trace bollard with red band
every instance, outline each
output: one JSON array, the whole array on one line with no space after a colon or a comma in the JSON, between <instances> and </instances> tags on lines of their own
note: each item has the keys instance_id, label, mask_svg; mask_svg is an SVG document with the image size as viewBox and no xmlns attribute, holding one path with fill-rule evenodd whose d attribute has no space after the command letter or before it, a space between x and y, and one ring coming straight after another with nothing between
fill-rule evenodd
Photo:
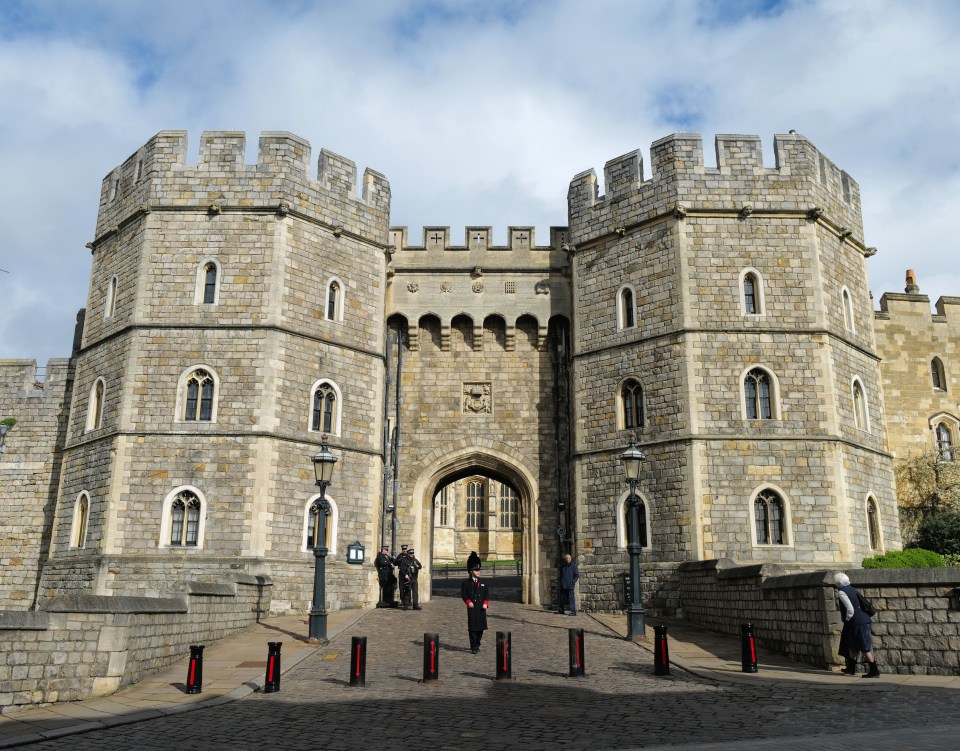
<instances>
[{"instance_id":1,"label":"bollard with red band","mask_svg":"<svg viewBox=\"0 0 960 751\"><path fill-rule=\"evenodd\" d=\"M654 627L655 635L654 654L655 658L654 667L654 675L670 675L667 629L667 625L658 625Z\"/></svg>"},{"instance_id":2,"label":"bollard with red band","mask_svg":"<svg viewBox=\"0 0 960 751\"><path fill-rule=\"evenodd\" d=\"M365 686L367 645L367 637L358 637L354 636L351 641L351 657L349 686Z\"/></svg>"},{"instance_id":3,"label":"bollard with red band","mask_svg":"<svg viewBox=\"0 0 960 751\"><path fill-rule=\"evenodd\" d=\"M439 653L440 649L439 634L424 633L424 639L423 662L423 675L422 684L439 683Z\"/></svg>"},{"instance_id":4,"label":"bollard with red band","mask_svg":"<svg viewBox=\"0 0 960 751\"><path fill-rule=\"evenodd\" d=\"M201 693L202 679L203 645L190 645L190 655L186 685L186 694L196 694Z\"/></svg>"},{"instance_id":5,"label":"bollard with red band","mask_svg":"<svg viewBox=\"0 0 960 751\"><path fill-rule=\"evenodd\" d=\"M569 636L569 673L570 677L579 677L585 675L584 646L584 630L576 628L568 628Z\"/></svg>"},{"instance_id":6,"label":"bollard with red band","mask_svg":"<svg viewBox=\"0 0 960 751\"><path fill-rule=\"evenodd\" d=\"M508 680L512 678L511 632L498 632L496 634L496 680Z\"/></svg>"},{"instance_id":7,"label":"bollard with red band","mask_svg":"<svg viewBox=\"0 0 960 751\"><path fill-rule=\"evenodd\" d=\"M749 673L754 673L758 672L758 668L756 646L752 628L752 624L741 624L742 672Z\"/></svg>"},{"instance_id":8,"label":"bollard with red band","mask_svg":"<svg viewBox=\"0 0 960 751\"><path fill-rule=\"evenodd\" d=\"M263 688L263 693L279 692L280 686L281 658L280 654L282 642L268 642L268 653L265 680Z\"/></svg>"}]
</instances>

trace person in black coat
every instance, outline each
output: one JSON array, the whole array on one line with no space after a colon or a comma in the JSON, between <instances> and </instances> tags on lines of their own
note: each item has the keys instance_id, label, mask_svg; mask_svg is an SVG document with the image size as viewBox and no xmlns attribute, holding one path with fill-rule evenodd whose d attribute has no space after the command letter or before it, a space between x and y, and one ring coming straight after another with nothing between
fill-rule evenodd
<instances>
[{"instance_id":1,"label":"person in black coat","mask_svg":"<svg viewBox=\"0 0 960 751\"><path fill-rule=\"evenodd\" d=\"M421 562L416 559L414 548L408 548L406 553L397 557L397 564L401 589L402 610L407 610L412 604L413 610L420 610L418 588L418 574L422 567Z\"/></svg>"},{"instance_id":2,"label":"person in black coat","mask_svg":"<svg viewBox=\"0 0 960 751\"><path fill-rule=\"evenodd\" d=\"M863 653L869 668L863 678L874 678L880 675L873 651L871 618L862 609L863 602L861 594L850 583L848 576L841 571L834 574L834 586L837 591L838 606L843 624L840 640L839 653L845 660L845 668L840 671L849 675L856 675L857 654Z\"/></svg>"},{"instance_id":3,"label":"person in black coat","mask_svg":"<svg viewBox=\"0 0 960 751\"><path fill-rule=\"evenodd\" d=\"M388 546L384 545L374 561L374 565L377 571L380 590L380 600L377 604L377 607L395 607L394 594L397 580L393 573L394 560L389 554L389 550Z\"/></svg>"},{"instance_id":4,"label":"person in black coat","mask_svg":"<svg viewBox=\"0 0 960 751\"><path fill-rule=\"evenodd\" d=\"M487 585L479 579L479 566L470 571L470 576L461 584L461 596L467 607L467 621L471 652L475 654L479 652L483 631L487 629L487 611L489 603L489 594Z\"/></svg>"}]
</instances>

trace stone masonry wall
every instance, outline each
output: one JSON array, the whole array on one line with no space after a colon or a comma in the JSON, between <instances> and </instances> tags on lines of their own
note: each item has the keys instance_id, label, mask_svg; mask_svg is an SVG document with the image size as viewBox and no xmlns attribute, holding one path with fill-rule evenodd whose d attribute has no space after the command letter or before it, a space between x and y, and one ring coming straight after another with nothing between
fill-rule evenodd
<instances>
[{"instance_id":1,"label":"stone masonry wall","mask_svg":"<svg viewBox=\"0 0 960 751\"><path fill-rule=\"evenodd\" d=\"M43 610L26 613L0 611L0 633L5 659L0 665L0 707L4 711L23 705L75 700L106 695L188 655L188 646L221 639L256 622L270 607L270 579L239 575L229 584L186 583L183 595L161 598L82 595L61 597L47 601Z\"/></svg>"},{"instance_id":2,"label":"stone masonry wall","mask_svg":"<svg viewBox=\"0 0 960 751\"><path fill-rule=\"evenodd\" d=\"M722 633L739 635L741 624L750 623L758 646L819 667L843 663L837 652L842 624L837 607L832 570L789 575L775 565L737 567L727 559L682 563L678 573L684 621ZM874 604L878 612L873 618L874 650L882 671L907 674L960 675L960 612L955 605L960 576L955 568L925 569L847 570L855 587Z\"/></svg>"}]
</instances>

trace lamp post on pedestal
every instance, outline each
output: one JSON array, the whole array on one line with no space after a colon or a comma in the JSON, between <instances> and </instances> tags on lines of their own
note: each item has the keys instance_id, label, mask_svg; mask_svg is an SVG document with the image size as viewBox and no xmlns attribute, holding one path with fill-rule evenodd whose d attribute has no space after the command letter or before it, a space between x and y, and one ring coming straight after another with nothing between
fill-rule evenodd
<instances>
[{"instance_id":1,"label":"lamp post on pedestal","mask_svg":"<svg viewBox=\"0 0 960 751\"><path fill-rule=\"evenodd\" d=\"M327 611L325 605L325 561L328 551L326 544L327 517L330 513L331 507L325 496L326 489L330 483L337 458L331 453L327 444L327 435L322 435L321 452L312 458L316 477L316 483L320 490L320 496L310 508L315 515L313 554L315 558L315 566L312 605L309 616L309 637L311 641L327 641Z\"/></svg>"},{"instance_id":2,"label":"lamp post on pedestal","mask_svg":"<svg viewBox=\"0 0 960 751\"><path fill-rule=\"evenodd\" d=\"M641 465L646 456L637 448L636 433L630 432L630 446L619 456L623 463L625 476L630 485L630 493L627 500L629 511L629 533L628 550L630 557L631 601L628 607L628 639L634 639L638 637L645 637L645 616L642 599L642 590L640 576L640 556L642 549L639 537L639 507L642 502L636 492Z\"/></svg>"}]
</instances>

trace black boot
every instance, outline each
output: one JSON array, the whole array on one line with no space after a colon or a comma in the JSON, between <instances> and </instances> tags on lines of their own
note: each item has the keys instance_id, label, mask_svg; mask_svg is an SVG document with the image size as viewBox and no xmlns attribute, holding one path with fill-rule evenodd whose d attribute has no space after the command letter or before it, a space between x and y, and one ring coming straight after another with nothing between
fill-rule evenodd
<instances>
[{"instance_id":1,"label":"black boot","mask_svg":"<svg viewBox=\"0 0 960 751\"><path fill-rule=\"evenodd\" d=\"M874 678L879 676L880 672L878 669L876 661L869 663L869 671L862 678Z\"/></svg>"},{"instance_id":2,"label":"black boot","mask_svg":"<svg viewBox=\"0 0 960 751\"><path fill-rule=\"evenodd\" d=\"M856 675L856 661L850 658L845 658L845 667L839 671L850 676Z\"/></svg>"}]
</instances>

